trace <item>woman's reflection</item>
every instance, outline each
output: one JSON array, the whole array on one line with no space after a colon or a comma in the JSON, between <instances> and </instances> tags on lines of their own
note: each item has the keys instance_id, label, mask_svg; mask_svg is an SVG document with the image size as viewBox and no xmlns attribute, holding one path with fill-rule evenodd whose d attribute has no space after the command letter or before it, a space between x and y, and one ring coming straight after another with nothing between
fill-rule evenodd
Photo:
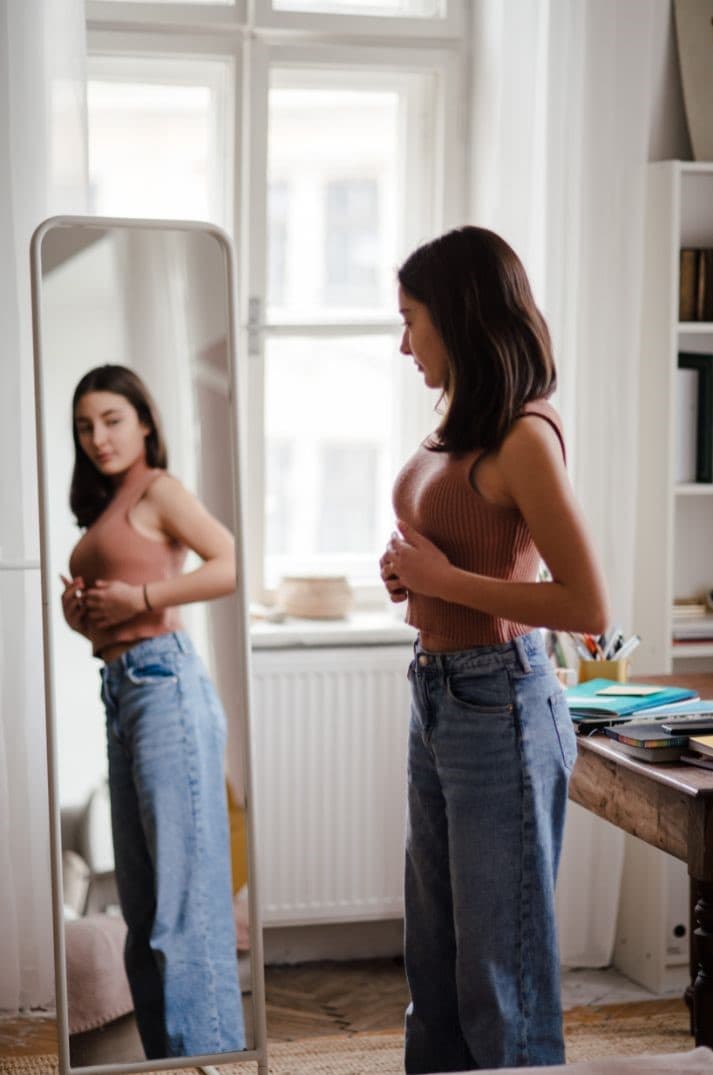
<instances>
[{"instance_id":1,"label":"woman's reflection","mask_svg":"<svg viewBox=\"0 0 713 1075\"><path fill-rule=\"evenodd\" d=\"M224 771L225 719L217 694L181 623L176 606L219 597L235 590L234 546L230 533L167 470L167 455L155 404L137 374L123 366L107 365L90 370L78 383L72 405L75 460L69 503L84 533L72 553L62 601L67 624L90 639L94 654L102 659L102 698L106 713L113 840L120 903L128 929L124 959L146 1058L222 1053L245 1048L231 892L229 841ZM181 573L188 548L204 561L195 571Z\"/></svg>"}]
</instances>

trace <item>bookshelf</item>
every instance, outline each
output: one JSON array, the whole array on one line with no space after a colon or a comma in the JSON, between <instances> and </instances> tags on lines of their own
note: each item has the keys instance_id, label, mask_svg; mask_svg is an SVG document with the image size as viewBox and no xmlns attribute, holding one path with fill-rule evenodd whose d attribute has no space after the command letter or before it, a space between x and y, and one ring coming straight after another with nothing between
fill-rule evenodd
<instances>
[{"instance_id":1,"label":"bookshelf","mask_svg":"<svg viewBox=\"0 0 713 1075\"><path fill-rule=\"evenodd\" d=\"M713 482L677 481L682 472L681 453L693 434L689 410L684 409L678 366L678 352L713 356L713 321L679 321L680 252L682 248L713 248L713 163L670 161L648 164L639 420L639 475L637 505L637 561L634 584L634 628L643 638L635 660L635 674L713 670L713 641L673 642L673 599L690 598L713 589Z\"/></svg>"}]
</instances>

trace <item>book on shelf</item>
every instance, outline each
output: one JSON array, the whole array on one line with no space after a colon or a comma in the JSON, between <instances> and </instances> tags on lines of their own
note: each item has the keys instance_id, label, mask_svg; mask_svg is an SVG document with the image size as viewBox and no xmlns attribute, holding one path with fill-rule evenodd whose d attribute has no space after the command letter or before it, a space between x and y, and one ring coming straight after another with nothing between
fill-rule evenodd
<instances>
[{"instance_id":1,"label":"book on shelf","mask_svg":"<svg viewBox=\"0 0 713 1075\"><path fill-rule=\"evenodd\" d=\"M674 620L685 620L691 618L698 618L702 616L713 614L711 609L703 599L694 598L690 599L678 599L674 601L672 609Z\"/></svg>"},{"instance_id":2,"label":"book on shelf","mask_svg":"<svg viewBox=\"0 0 713 1075\"><path fill-rule=\"evenodd\" d=\"M679 484L693 483L696 479L698 403L698 370L679 368L676 372L676 398L677 410L675 426L676 438L675 469L675 481Z\"/></svg>"},{"instance_id":3,"label":"book on shelf","mask_svg":"<svg viewBox=\"0 0 713 1075\"><path fill-rule=\"evenodd\" d=\"M680 249L679 278L679 322L700 321L704 322L713 321L713 248L692 248L688 247Z\"/></svg>"},{"instance_id":4,"label":"book on shelf","mask_svg":"<svg viewBox=\"0 0 713 1075\"><path fill-rule=\"evenodd\" d=\"M608 727L604 729L606 735L617 743L617 745L623 752L639 759L655 763L678 760L683 752L688 747L689 737L683 734L665 732L657 721L640 722L636 720L616 727Z\"/></svg>"},{"instance_id":5,"label":"book on shelf","mask_svg":"<svg viewBox=\"0 0 713 1075\"><path fill-rule=\"evenodd\" d=\"M700 649L700 656L709 656L713 643L713 639L709 638L688 638L688 639L672 637L672 645L674 648L679 647L685 647L692 650ZM698 656L698 654L693 655Z\"/></svg>"},{"instance_id":6,"label":"book on shelf","mask_svg":"<svg viewBox=\"0 0 713 1075\"><path fill-rule=\"evenodd\" d=\"M713 613L699 617L692 617L688 619L674 617L672 631L674 640L713 640Z\"/></svg>"},{"instance_id":7,"label":"book on shelf","mask_svg":"<svg viewBox=\"0 0 713 1075\"><path fill-rule=\"evenodd\" d=\"M678 369L696 370L698 375L697 382L696 455L695 476L696 482L709 484L713 482L713 355L696 352L678 352Z\"/></svg>"},{"instance_id":8,"label":"book on shelf","mask_svg":"<svg viewBox=\"0 0 713 1075\"><path fill-rule=\"evenodd\" d=\"M704 322L713 321L713 249L700 249L698 259L698 277L696 319Z\"/></svg>"},{"instance_id":9,"label":"book on shelf","mask_svg":"<svg viewBox=\"0 0 713 1075\"><path fill-rule=\"evenodd\" d=\"M692 321L697 319L698 287L698 249L692 248L683 248L680 252L679 283L679 321Z\"/></svg>"}]
</instances>

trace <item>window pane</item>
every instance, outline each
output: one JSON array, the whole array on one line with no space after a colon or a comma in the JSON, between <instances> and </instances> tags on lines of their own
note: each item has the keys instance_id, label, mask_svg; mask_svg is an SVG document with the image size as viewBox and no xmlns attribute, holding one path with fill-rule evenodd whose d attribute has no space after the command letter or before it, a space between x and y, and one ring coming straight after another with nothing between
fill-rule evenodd
<instances>
[{"instance_id":1,"label":"window pane","mask_svg":"<svg viewBox=\"0 0 713 1075\"><path fill-rule=\"evenodd\" d=\"M265 415L267 463L266 484L266 584L273 588L282 574L302 571L343 570L350 564L354 582L378 581L378 560L392 527L391 486L396 465L393 452L396 398L393 388L396 342L392 336L375 335L321 339L294 337L268 338L266 350Z\"/></svg>"},{"instance_id":2,"label":"window pane","mask_svg":"<svg viewBox=\"0 0 713 1075\"><path fill-rule=\"evenodd\" d=\"M379 90L339 88L331 72L319 74L320 88L275 86L271 89L269 119L268 320L330 320L394 312L394 272L398 259L401 177L400 159L405 93L398 88Z\"/></svg>"},{"instance_id":3,"label":"window pane","mask_svg":"<svg viewBox=\"0 0 713 1075\"><path fill-rule=\"evenodd\" d=\"M444 4L439 0L273 0L273 10L280 11L343 14L414 17L437 17L443 15Z\"/></svg>"},{"instance_id":4,"label":"window pane","mask_svg":"<svg viewBox=\"0 0 713 1075\"><path fill-rule=\"evenodd\" d=\"M224 65L205 63L194 80L187 80L185 61L161 61L158 71L153 71L151 61L132 61L130 78L102 77L91 72L88 84L89 164L92 211L101 215L119 215L210 220L223 225L225 217L225 167L218 149L220 142L217 117L222 111L222 102L217 100L220 82L225 73Z\"/></svg>"}]
</instances>

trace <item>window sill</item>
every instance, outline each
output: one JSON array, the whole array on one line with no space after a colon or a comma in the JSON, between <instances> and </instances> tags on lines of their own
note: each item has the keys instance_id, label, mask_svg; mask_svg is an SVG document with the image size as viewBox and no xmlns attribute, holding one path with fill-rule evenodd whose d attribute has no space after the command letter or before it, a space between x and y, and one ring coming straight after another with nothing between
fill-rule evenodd
<instances>
[{"instance_id":1,"label":"window sill","mask_svg":"<svg viewBox=\"0 0 713 1075\"><path fill-rule=\"evenodd\" d=\"M411 644L415 639L417 633L415 629L389 611L353 612L345 620L324 620L287 618L281 623L256 622L250 625L250 641L252 650L285 648Z\"/></svg>"}]
</instances>

